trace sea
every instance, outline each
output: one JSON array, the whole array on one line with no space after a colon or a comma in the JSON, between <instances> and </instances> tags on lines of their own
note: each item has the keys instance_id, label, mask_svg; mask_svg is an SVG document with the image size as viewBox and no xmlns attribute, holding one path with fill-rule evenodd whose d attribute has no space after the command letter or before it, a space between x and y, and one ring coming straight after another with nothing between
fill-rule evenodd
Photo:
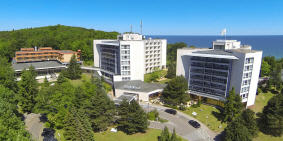
<instances>
[{"instance_id":1,"label":"sea","mask_svg":"<svg viewBox=\"0 0 283 141\"><path fill-rule=\"evenodd\" d=\"M279 58L283 58L283 35L260 35L254 36L248 35L250 36L226 36L227 41L228 40L236 40L241 41L241 44L246 45L251 45L253 50L262 50L263 52L263 56L274 56L279 59ZM184 35L150 35L146 37L167 39L168 44L169 43L184 42L189 46L194 46L200 48L208 48L212 47L212 41L214 41L218 39L225 39L225 37L223 36L196 36L188 35L190 36Z\"/></svg>"}]
</instances>

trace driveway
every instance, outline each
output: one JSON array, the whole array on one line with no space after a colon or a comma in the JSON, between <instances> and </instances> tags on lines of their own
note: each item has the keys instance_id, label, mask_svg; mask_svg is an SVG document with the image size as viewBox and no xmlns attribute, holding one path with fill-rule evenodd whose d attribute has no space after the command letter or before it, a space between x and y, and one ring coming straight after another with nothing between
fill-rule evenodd
<instances>
[{"instance_id":1,"label":"driveway","mask_svg":"<svg viewBox=\"0 0 283 141\"><path fill-rule=\"evenodd\" d=\"M150 105L145 104L141 104L142 107L148 112L148 111L156 109L159 113L159 116L164 119L168 120L169 121L165 123L155 122L154 121L150 122L150 124L149 128L162 129L166 126L168 127L170 131L173 131L174 127L175 129L177 134L185 139L189 140L190 141L207 141L214 140L214 138L218 135L212 131L203 124L200 121L199 123L201 124L201 128L196 129L189 124L188 123L189 120L197 120L181 112L177 112L177 114L176 115L172 115L165 112L163 111L168 108L158 105L154 105L150 104Z\"/></svg>"},{"instance_id":2,"label":"driveway","mask_svg":"<svg viewBox=\"0 0 283 141\"><path fill-rule=\"evenodd\" d=\"M43 137L41 135L43 131L43 124L44 123L40 122L40 114L36 114L32 113L30 114L26 114L25 117L25 121L26 129L28 130L31 135L33 140L40 141L44 140L43 139Z\"/></svg>"}]
</instances>

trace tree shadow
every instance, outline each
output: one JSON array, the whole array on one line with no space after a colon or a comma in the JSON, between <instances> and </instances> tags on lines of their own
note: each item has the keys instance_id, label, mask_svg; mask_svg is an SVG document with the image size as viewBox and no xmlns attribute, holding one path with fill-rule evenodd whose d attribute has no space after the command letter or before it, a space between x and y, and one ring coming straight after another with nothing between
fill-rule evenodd
<instances>
[{"instance_id":1,"label":"tree shadow","mask_svg":"<svg viewBox=\"0 0 283 141\"><path fill-rule=\"evenodd\" d=\"M55 133L55 130L51 128L44 128L42 133L41 136L43 136L43 141L56 141L58 140L54 137Z\"/></svg>"},{"instance_id":2,"label":"tree shadow","mask_svg":"<svg viewBox=\"0 0 283 141\"><path fill-rule=\"evenodd\" d=\"M224 131L223 131L212 139L215 141L223 141L224 139Z\"/></svg>"},{"instance_id":3,"label":"tree shadow","mask_svg":"<svg viewBox=\"0 0 283 141\"><path fill-rule=\"evenodd\" d=\"M222 116L220 112L218 112L212 111L212 115L216 117L218 119L216 120L222 121Z\"/></svg>"},{"instance_id":4,"label":"tree shadow","mask_svg":"<svg viewBox=\"0 0 283 141\"><path fill-rule=\"evenodd\" d=\"M48 121L47 115L45 114L41 114L40 118L39 118L41 123L42 121L44 123Z\"/></svg>"}]
</instances>

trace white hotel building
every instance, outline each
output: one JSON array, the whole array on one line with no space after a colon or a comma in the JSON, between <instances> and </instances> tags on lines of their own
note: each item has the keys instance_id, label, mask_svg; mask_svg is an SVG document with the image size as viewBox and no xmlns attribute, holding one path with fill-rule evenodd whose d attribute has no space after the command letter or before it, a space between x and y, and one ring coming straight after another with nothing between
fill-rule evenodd
<instances>
[{"instance_id":1,"label":"white hotel building","mask_svg":"<svg viewBox=\"0 0 283 141\"><path fill-rule=\"evenodd\" d=\"M145 39L145 36L139 34L133 33L126 33L124 34L118 35L117 40L94 40L94 66L100 68L102 75L111 79L114 81L140 80L144 81L144 74L153 72L157 68L164 69L166 66L166 54L167 40L163 39Z\"/></svg>"},{"instance_id":2,"label":"white hotel building","mask_svg":"<svg viewBox=\"0 0 283 141\"><path fill-rule=\"evenodd\" d=\"M242 102L246 104L247 107L253 105L255 101L260 70L262 57L262 51L256 51L251 49L251 46L242 46L240 41L232 40L218 40L213 42L213 48L196 48L198 49L189 48L177 49L177 64L176 75L183 75L188 81L189 89L189 93L200 98L204 98L210 101L225 101L225 99L229 94L229 92L234 86L236 94L240 94L242 98Z\"/></svg>"}]
</instances>

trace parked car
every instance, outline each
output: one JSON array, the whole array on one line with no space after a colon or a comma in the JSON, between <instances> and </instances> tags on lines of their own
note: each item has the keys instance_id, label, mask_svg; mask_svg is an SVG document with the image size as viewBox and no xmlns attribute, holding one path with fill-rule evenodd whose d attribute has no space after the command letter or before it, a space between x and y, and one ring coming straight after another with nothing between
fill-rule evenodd
<instances>
[{"instance_id":1,"label":"parked car","mask_svg":"<svg viewBox=\"0 0 283 141\"><path fill-rule=\"evenodd\" d=\"M165 112L173 115L176 115L177 111L173 109L166 109Z\"/></svg>"},{"instance_id":2,"label":"parked car","mask_svg":"<svg viewBox=\"0 0 283 141\"><path fill-rule=\"evenodd\" d=\"M188 123L194 127L195 128L200 128L200 125L197 121L191 120L190 119Z\"/></svg>"}]
</instances>

